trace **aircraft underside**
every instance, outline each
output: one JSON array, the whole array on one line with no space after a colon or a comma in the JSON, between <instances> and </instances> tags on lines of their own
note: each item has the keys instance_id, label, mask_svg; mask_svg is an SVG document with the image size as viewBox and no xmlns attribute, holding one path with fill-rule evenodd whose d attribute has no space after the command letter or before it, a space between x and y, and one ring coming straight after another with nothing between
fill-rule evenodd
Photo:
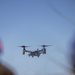
<instances>
[{"instance_id":1,"label":"aircraft underside","mask_svg":"<svg viewBox=\"0 0 75 75\"><path fill-rule=\"evenodd\" d=\"M29 54L29 58L31 55L32 57L36 56L39 57L41 55L36 53L34 54Z\"/></svg>"}]
</instances>

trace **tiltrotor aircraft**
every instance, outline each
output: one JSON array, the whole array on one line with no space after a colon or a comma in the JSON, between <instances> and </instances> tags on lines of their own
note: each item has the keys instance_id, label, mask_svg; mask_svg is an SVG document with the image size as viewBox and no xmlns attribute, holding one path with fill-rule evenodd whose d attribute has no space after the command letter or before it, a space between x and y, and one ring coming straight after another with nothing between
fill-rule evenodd
<instances>
[{"instance_id":1,"label":"tiltrotor aircraft","mask_svg":"<svg viewBox=\"0 0 75 75\"><path fill-rule=\"evenodd\" d=\"M39 57L41 53L42 54L46 54L46 48L44 47L53 46L51 45L38 45L44 48L40 49L42 50L36 49L38 50L32 51L26 50L26 47L31 47L29 46L21 45L23 46L19 46L17 47L22 47L23 49L23 54L24 56L26 52L30 53L28 54L30 58L30 56L34 57L35 56Z\"/></svg>"}]
</instances>

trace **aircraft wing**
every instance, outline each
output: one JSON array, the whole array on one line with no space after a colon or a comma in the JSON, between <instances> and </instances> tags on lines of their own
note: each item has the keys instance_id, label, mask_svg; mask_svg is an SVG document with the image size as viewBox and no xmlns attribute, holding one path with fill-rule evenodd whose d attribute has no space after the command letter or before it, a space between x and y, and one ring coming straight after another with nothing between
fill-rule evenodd
<instances>
[{"instance_id":1,"label":"aircraft wing","mask_svg":"<svg viewBox=\"0 0 75 75\"><path fill-rule=\"evenodd\" d=\"M43 53L43 50L39 50L38 53L41 53L39 54Z\"/></svg>"},{"instance_id":2,"label":"aircraft wing","mask_svg":"<svg viewBox=\"0 0 75 75\"><path fill-rule=\"evenodd\" d=\"M35 51L26 50L26 52L30 53L35 52Z\"/></svg>"},{"instance_id":3,"label":"aircraft wing","mask_svg":"<svg viewBox=\"0 0 75 75\"><path fill-rule=\"evenodd\" d=\"M39 51L35 50L36 51L25 50L27 51L25 52L32 53L38 52L39 54L43 53L43 50L37 50Z\"/></svg>"}]
</instances>

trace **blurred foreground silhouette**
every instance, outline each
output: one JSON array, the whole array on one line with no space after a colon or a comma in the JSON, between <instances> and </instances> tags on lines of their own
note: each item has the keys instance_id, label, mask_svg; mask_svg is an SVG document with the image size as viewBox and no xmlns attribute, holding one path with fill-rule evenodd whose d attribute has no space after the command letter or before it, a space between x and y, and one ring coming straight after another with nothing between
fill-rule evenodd
<instances>
[{"instance_id":1,"label":"blurred foreground silhouette","mask_svg":"<svg viewBox=\"0 0 75 75\"><path fill-rule=\"evenodd\" d=\"M75 75L75 31L73 37L71 44L70 42L70 47L71 53L70 58L72 70L71 71L72 74Z\"/></svg>"},{"instance_id":2,"label":"blurred foreground silhouette","mask_svg":"<svg viewBox=\"0 0 75 75\"><path fill-rule=\"evenodd\" d=\"M1 63L0 64L0 75L16 75L12 68L10 67L9 66L9 65ZM9 67L9 68L8 69L8 67Z\"/></svg>"},{"instance_id":3,"label":"blurred foreground silhouette","mask_svg":"<svg viewBox=\"0 0 75 75\"><path fill-rule=\"evenodd\" d=\"M3 49L2 40L0 38L0 75L19 75L17 74L16 74L15 70L11 67L8 65L10 64L8 64L4 61L1 59L1 57L3 53Z\"/></svg>"}]
</instances>

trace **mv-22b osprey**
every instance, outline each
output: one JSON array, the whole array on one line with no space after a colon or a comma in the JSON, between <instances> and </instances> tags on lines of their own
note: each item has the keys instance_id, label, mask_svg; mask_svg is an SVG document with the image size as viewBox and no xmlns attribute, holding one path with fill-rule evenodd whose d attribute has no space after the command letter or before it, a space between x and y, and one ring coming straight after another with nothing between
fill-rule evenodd
<instances>
[{"instance_id":1,"label":"mv-22b osprey","mask_svg":"<svg viewBox=\"0 0 75 75\"><path fill-rule=\"evenodd\" d=\"M39 45L44 48L41 49L41 50L38 49L34 51L25 50L27 49L25 48L30 46L21 45L23 46L19 46L17 47L22 47L23 49L23 54L24 56L26 52L30 53L28 54L29 58L30 56L34 57L35 56L39 57L41 53L42 54L46 54L46 48L45 47L51 46L53 45Z\"/></svg>"}]
</instances>

